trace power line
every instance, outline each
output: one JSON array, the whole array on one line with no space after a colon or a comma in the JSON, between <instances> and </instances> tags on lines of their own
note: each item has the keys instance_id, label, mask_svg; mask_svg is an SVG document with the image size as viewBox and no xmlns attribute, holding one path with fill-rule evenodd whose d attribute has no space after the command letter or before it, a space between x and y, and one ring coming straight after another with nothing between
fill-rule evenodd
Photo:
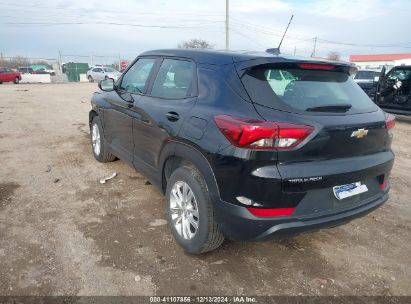
<instances>
[{"instance_id":1,"label":"power line","mask_svg":"<svg viewBox=\"0 0 411 304\"><path fill-rule=\"evenodd\" d=\"M0 22L0 24L15 25L33 25L50 26L73 25L89 25L93 24L98 25L103 25L126 26L136 27L149 28L161 28L165 29L176 28L180 29L189 28L195 28L205 26L209 26L209 24L187 25L152 25L136 24L128 23L108 22L104 22L97 22Z\"/></svg>"},{"instance_id":2,"label":"power line","mask_svg":"<svg viewBox=\"0 0 411 304\"><path fill-rule=\"evenodd\" d=\"M37 23L51 23L50 20L49 20L42 21L46 18L39 17L41 18L25 17L23 17L6 15L0 15L0 17L21 20L29 20L40 21ZM184 22L200 22L200 24L209 23L213 23L211 24L218 23L222 23L225 21L221 20L211 20L199 19L195 20L191 19L180 19L175 21ZM78 20L58 21L56 19L56 21L52 23L78 23L82 22L84 21ZM14 24L23 23L21 22L8 22L8 25L9 24ZM102 20L107 20L105 19L99 18L95 18L93 19ZM7 23L6 21L2 23Z\"/></svg>"},{"instance_id":3,"label":"power line","mask_svg":"<svg viewBox=\"0 0 411 304\"><path fill-rule=\"evenodd\" d=\"M186 22L198 22L221 23L225 22L224 20L206 19L191 19L173 18L173 21ZM31 20L35 20L44 19L44 17L50 18L48 17L52 15L49 15L41 16L33 18L33 17L22 16L10 15L0 15L0 17L16 19L20 19L24 20L26 19ZM90 18L90 16L81 14L79 15L73 14L75 15L70 15L64 14L64 17L70 16L79 17L85 17ZM101 17L93 17L93 19L102 20L107 20L107 18ZM124 19L122 16L121 20L123 21ZM55 14L53 14L53 17L55 17ZM61 21L61 18L57 19ZM46 20L49 21L51 20Z\"/></svg>"},{"instance_id":4,"label":"power line","mask_svg":"<svg viewBox=\"0 0 411 304\"><path fill-rule=\"evenodd\" d=\"M236 29L231 28L231 31L242 37L247 39L248 40L254 43L254 44L258 44L260 46L264 48L266 48L268 47L266 46L270 44L265 45L262 44L256 41L256 39L253 39L253 38L246 35L240 31Z\"/></svg>"},{"instance_id":5,"label":"power line","mask_svg":"<svg viewBox=\"0 0 411 304\"><path fill-rule=\"evenodd\" d=\"M367 44L351 43L335 41L324 39L317 37L317 43L325 43L329 44L342 45L358 47L373 47L380 48L392 47L411 48L411 42L391 44ZM247 22L244 22L236 18L232 17L230 18L234 20L234 22L241 26L249 29L253 29L257 32L261 32L262 34L266 34L280 37L281 35L269 28ZM296 40L305 41L312 41L316 38L308 38L300 36L287 35L287 38Z\"/></svg>"},{"instance_id":6,"label":"power line","mask_svg":"<svg viewBox=\"0 0 411 304\"><path fill-rule=\"evenodd\" d=\"M12 7L16 7L20 9L32 9L36 10L41 9L45 9L62 10L65 12L69 11L73 11L77 12L82 11L82 9L70 8L66 8L53 6L25 5L19 5L2 2L0 2L0 5L10 6ZM176 11L171 13L174 15L178 15L201 16L208 16L221 17L225 15L223 13L219 14L207 14L199 13L201 14L190 12L180 12ZM156 15L165 14L169 15L171 11L165 11L157 10L154 12L141 11L139 10L136 14L147 15ZM128 13L128 11L118 11L99 9L93 9L94 12L99 12L110 13L110 14L114 13L123 14ZM90 17L89 15L82 15Z\"/></svg>"},{"instance_id":7,"label":"power line","mask_svg":"<svg viewBox=\"0 0 411 304\"><path fill-rule=\"evenodd\" d=\"M251 23L247 22L245 22L236 18L232 17L231 19L233 19L237 24L253 29L257 31L266 33L281 37L284 33L280 30L276 31L271 28L266 27ZM299 39L304 40L312 40L312 37L305 36L287 35L287 38Z\"/></svg>"},{"instance_id":8,"label":"power line","mask_svg":"<svg viewBox=\"0 0 411 304\"><path fill-rule=\"evenodd\" d=\"M391 47L396 47L411 48L411 47L409 44L411 44L411 42L394 44L388 44L384 45L378 44L366 44L350 43L344 42L332 41L324 39L318 39L319 42L329 44L343 45L347 46L351 46L358 47L356 46L363 47L374 47L378 48ZM404 46L403 44L407 44L409 45Z\"/></svg>"}]
</instances>

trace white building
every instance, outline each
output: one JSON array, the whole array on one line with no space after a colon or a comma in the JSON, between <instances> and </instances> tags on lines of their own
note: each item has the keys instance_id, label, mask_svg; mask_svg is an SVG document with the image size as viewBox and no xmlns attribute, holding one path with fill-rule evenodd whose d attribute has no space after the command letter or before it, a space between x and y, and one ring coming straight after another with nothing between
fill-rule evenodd
<instances>
[{"instance_id":1,"label":"white building","mask_svg":"<svg viewBox=\"0 0 411 304\"><path fill-rule=\"evenodd\" d=\"M357 65L361 69L380 69L384 66L386 66L387 70L395 66L404 65L411 65L411 53L404 53L402 54L386 54L364 55L350 55L349 60Z\"/></svg>"}]
</instances>

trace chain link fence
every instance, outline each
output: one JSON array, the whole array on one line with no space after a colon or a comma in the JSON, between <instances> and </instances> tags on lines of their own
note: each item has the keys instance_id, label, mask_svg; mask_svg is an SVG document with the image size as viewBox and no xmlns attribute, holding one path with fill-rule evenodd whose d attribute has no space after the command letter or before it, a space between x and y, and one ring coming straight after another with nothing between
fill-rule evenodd
<instances>
[{"instance_id":1,"label":"chain link fence","mask_svg":"<svg viewBox=\"0 0 411 304\"><path fill-rule=\"evenodd\" d=\"M88 54L90 55L72 54L60 52L56 58L36 57L14 56L5 56L0 53L0 67L6 67L18 70L23 74L22 78L31 79L45 79L44 75L50 74L50 80L45 82L62 83L70 81L87 81L85 76L80 76L85 74L87 70L95 66L108 66L120 71L127 65L127 61L122 59L120 54L112 55ZM70 73L70 77L66 75ZM42 77L36 75L43 75Z\"/></svg>"}]
</instances>

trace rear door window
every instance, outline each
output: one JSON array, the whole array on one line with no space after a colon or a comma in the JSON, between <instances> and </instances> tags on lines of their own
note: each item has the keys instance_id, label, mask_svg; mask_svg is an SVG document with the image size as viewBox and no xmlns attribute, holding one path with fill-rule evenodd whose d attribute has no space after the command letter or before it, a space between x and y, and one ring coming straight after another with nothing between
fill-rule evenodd
<instances>
[{"instance_id":1,"label":"rear door window","mask_svg":"<svg viewBox=\"0 0 411 304\"><path fill-rule=\"evenodd\" d=\"M250 70L243 75L242 81L253 102L266 106L282 110L299 112L314 108L322 107L332 105L352 105L346 112L346 114L375 111L377 107L347 73L321 70L314 70L294 68L268 68L255 68Z\"/></svg>"},{"instance_id":2,"label":"rear door window","mask_svg":"<svg viewBox=\"0 0 411 304\"><path fill-rule=\"evenodd\" d=\"M180 99L192 96L193 94L193 75L194 63L190 61L184 60L168 59L164 59L159 70L155 80L153 86L151 93L152 97L158 97L168 99Z\"/></svg>"}]
</instances>

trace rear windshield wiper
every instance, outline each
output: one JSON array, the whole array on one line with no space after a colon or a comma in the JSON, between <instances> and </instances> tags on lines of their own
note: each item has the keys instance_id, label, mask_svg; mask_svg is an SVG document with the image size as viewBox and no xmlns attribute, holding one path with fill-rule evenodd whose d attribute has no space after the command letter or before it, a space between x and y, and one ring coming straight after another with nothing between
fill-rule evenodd
<instances>
[{"instance_id":1,"label":"rear windshield wiper","mask_svg":"<svg viewBox=\"0 0 411 304\"><path fill-rule=\"evenodd\" d=\"M314 107L307 108L306 111L315 112L345 112L349 110L352 106L353 105L346 103L348 104L333 104L325 105Z\"/></svg>"}]
</instances>

